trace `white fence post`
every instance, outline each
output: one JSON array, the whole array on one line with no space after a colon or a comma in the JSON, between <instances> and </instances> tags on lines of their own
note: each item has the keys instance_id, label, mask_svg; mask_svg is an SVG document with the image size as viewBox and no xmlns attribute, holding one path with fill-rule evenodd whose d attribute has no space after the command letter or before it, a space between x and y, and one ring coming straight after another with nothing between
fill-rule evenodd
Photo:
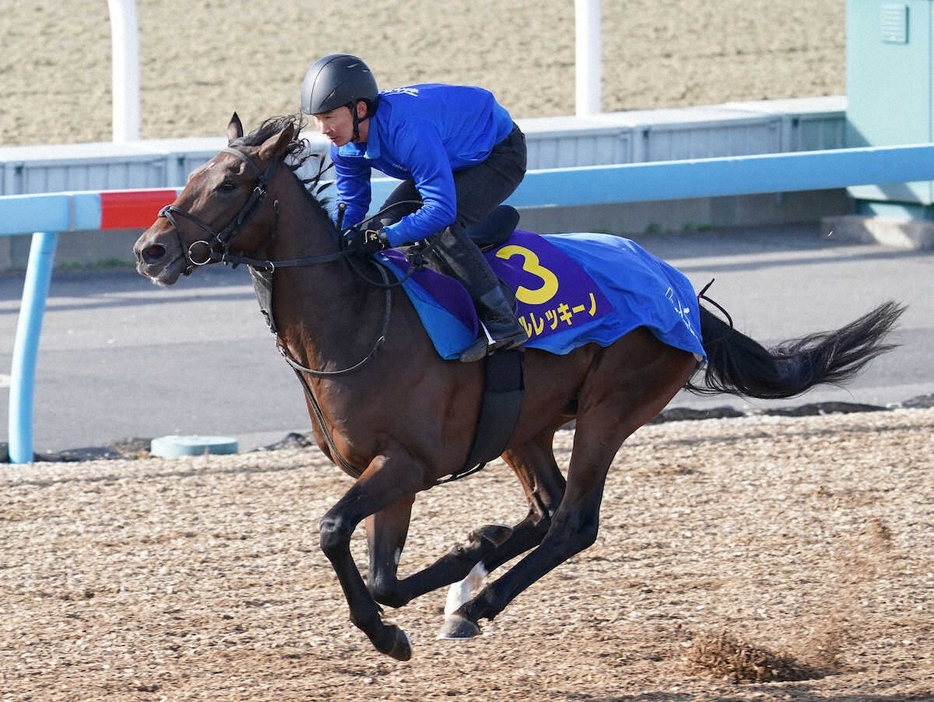
<instances>
[{"instance_id":1,"label":"white fence post","mask_svg":"<svg viewBox=\"0 0 934 702\"><path fill-rule=\"evenodd\" d=\"M584 116L602 113L602 55L601 30L601 0L575 0L576 48L576 116Z\"/></svg>"},{"instance_id":2,"label":"white fence post","mask_svg":"<svg viewBox=\"0 0 934 702\"><path fill-rule=\"evenodd\" d=\"M138 27L135 0L108 0L111 25L112 49L113 141L119 143L140 140L140 83Z\"/></svg>"}]
</instances>

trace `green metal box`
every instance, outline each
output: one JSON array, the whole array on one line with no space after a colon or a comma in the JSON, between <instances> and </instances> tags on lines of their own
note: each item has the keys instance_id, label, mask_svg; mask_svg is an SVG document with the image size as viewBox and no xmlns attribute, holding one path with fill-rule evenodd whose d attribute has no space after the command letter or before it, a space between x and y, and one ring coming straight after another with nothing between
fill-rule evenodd
<instances>
[{"instance_id":1,"label":"green metal box","mask_svg":"<svg viewBox=\"0 0 934 702\"><path fill-rule=\"evenodd\" d=\"M847 147L878 146L925 143L934 142L934 63L932 59L932 19L934 0L910 0L903 2L872 0L846 0L846 69L847 121L845 143ZM934 202L934 181L919 182L850 188L850 194L859 201L859 209L866 213L890 214L882 203L900 204L902 211L930 219L927 207Z\"/></svg>"}]
</instances>

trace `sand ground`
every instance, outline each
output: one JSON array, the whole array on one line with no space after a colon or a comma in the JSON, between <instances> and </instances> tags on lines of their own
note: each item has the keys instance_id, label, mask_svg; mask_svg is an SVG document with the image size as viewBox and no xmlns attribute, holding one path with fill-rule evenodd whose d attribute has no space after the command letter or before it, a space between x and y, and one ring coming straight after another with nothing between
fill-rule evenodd
<instances>
[{"instance_id":1,"label":"sand ground","mask_svg":"<svg viewBox=\"0 0 934 702\"><path fill-rule=\"evenodd\" d=\"M6 701L243 700L530 700L654 702L769 700L875 702L934 699L934 408L799 418L767 417L679 422L644 427L625 444L609 474L598 542L530 587L473 641L436 641L445 594L440 590L384 615L408 630L414 645L413 659L405 664L381 656L351 624L336 577L318 547L317 521L351 483L315 449L167 460L151 459L12 466L0 468L0 699ZM482 522L516 523L526 512L520 488L506 467L498 461L477 475L420 495L400 572L424 567ZM743 658L804 680L757 682ZM559 432L559 463L567 460L571 432ZM364 560L366 546L360 534L353 553ZM738 652L726 646L731 640L746 644Z\"/></svg>"},{"instance_id":2,"label":"sand ground","mask_svg":"<svg viewBox=\"0 0 934 702\"><path fill-rule=\"evenodd\" d=\"M574 3L570 0L371 0L362 3L298 0L276 4L242 0L137 0L141 63L141 137L145 139L220 135L235 109L250 128L268 116L298 112L300 83L307 68L317 57L335 51L357 53L371 65L384 88L429 80L474 84L492 89L517 118L574 114ZM844 1L704 0L608 0L603 2L603 106L605 111L713 104L731 101L844 94ZM103 0L0 0L0 146L111 140L111 48L108 3Z\"/></svg>"},{"instance_id":3,"label":"sand ground","mask_svg":"<svg viewBox=\"0 0 934 702\"><path fill-rule=\"evenodd\" d=\"M611 471L598 542L528 590L475 640L460 645L435 640L444 593L435 593L388 615L410 632L416 649L412 662L399 664L376 653L350 623L337 581L317 547L317 521L349 484L315 449L164 461L156 459L6 466L0 469L0 700L469 700L522 699L684 702L691 700L934 700L933 409L807 418L754 417L648 426L631 438ZM140 0L143 139L219 135L234 109L251 125L270 115L296 111L301 78L308 64L324 53L349 50L367 58L386 87L428 79L479 84L493 89L517 118L573 113L573 3L488 0L254 3ZM798 3L732 0L604 3L604 108L609 111L843 93L844 78L843 0L808 0ZM1 1L0 13L0 146L101 141L110 139L110 47L107 2ZM402 570L423 567L481 522L516 522L525 512L518 487L501 463L477 476L427 493L418 501ZM738 682L742 655L783 661L804 681ZM745 645L730 661L722 645L734 640ZM571 437L562 433L562 461Z\"/></svg>"}]
</instances>

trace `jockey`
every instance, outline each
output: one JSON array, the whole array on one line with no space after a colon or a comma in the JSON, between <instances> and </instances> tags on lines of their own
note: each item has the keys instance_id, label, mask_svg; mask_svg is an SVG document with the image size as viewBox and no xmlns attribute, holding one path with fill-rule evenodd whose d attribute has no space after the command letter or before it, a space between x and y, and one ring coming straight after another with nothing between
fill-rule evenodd
<instances>
[{"instance_id":1,"label":"jockey","mask_svg":"<svg viewBox=\"0 0 934 702\"><path fill-rule=\"evenodd\" d=\"M481 336L459 356L462 362L478 361L494 350L520 347L528 338L498 280L480 250L464 232L467 226L486 217L516 189L526 171L526 137L491 93L478 87L426 84L379 92L373 75L364 62L348 54L331 54L316 61L306 73L301 90L302 112L313 116L318 129L331 143L330 154L336 170L338 199L345 207L343 226L352 227L344 241L349 247L368 254L386 248L414 243L440 232L435 249L456 278L465 285L492 340L481 329ZM402 181L385 202L383 208L400 202L376 228L356 227L364 221L371 203L370 177L372 168Z\"/></svg>"}]
</instances>

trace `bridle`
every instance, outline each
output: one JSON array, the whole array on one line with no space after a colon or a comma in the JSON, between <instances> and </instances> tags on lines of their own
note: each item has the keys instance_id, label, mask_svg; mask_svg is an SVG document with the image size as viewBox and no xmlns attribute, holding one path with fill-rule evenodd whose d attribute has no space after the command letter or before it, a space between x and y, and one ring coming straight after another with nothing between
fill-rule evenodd
<instances>
[{"instance_id":1,"label":"bridle","mask_svg":"<svg viewBox=\"0 0 934 702\"><path fill-rule=\"evenodd\" d=\"M238 149L228 146L220 151L235 156L245 163L258 179L250 195L239 211L225 227L219 231L195 215L172 204L164 206L158 213L158 217L166 219L172 226L187 264L182 274L190 275L194 268L214 263L222 263L236 266L246 264L258 271L274 272L277 268L300 267L347 259L353 264L354 252L340 247L337 251L321 255L282 260L258 259L229 251L232 241L257 213L264 200L280 159L273 159L264 172L249 155ZM188 220L210 235L211 241L197 240L185 247L182 242L178 217ZM401 280L391 283L387 281L381 265L382 284L365 276L357 265L350 265L356 274L374 287L399 287L411 276L412 270ZM391 208L419 203L401 200L375 214L371 219L375 219ZM208 249L204 258L195 258L194 248L200 245ZM279 217L279 205L276 199L274 206L276 219L273 237L278 229ZM420 261L415 267L421 267Z\"/></svg>"},{"instance_id":2,"label":"bridle","mask_svg":"<svg viewBox=\"0 0 934 702\"><path fill-rule=\"evenodd\" d=\"M227 146L220 151L236 156L257 176L257 183L238 212L224 228L219 231L197 216L174 205L166 205L158 212L158 217L167 219L175 232L187 264L183 274L188 276L194 268L214 263L222 263L236 266L242 264L249 265L258 270L273 272L278 268L305 266L345 259L354 256L353 252L343 249L322 255L280 260L258 259L230 252L230 245L233 240L258 212L267 194L270 183L281 159L273 159L265 170L261 169L249 155L238 149ZM178 217L188 220L210 235L210 241L196 240L187 247L183 246ZM273 237L278 229L279 213L279 202L273 202L276 220ZM194 251L199 245L206 247L206 255L195 258Z\"/></svg>"},{"instance_id":3,"label":"bridle","mask_svg":"<svg viewBox=\"0 0 934 702\"><path fill-rule=\"evenodd\" d=\"M195 215L172 204L167 205L160 210L158 216L167 219L174 229L187 263L184 274L189 275L195 267L229 260L231 255L229 251L230 243L236 236L257 213L264 200L280 159L273 159L265 170L260 169L253 159L242 151L228 146L222 149L222 153L226 153L236 156L257 176L257 183L238 212L224 228L218 231L209 224ZM181 242L181 232L178 217L188 220L210 235L210 241L198 240L186 247ZM195 248L200 245L208 249L203 257L195 257Z\"/></svg>"},{"instance_id":4,"label":"bridle","mask_svg":"<svg viewBox=\"0 0 934 702\"><path fill-rule=\"evenodd\" d=\"M257 176L257 183L238 212L223 229L217 230L208 223L190 212L170 204L161 209L158 216L167 220L173 228L187 264L184 274L188 275L197 267L220 262L236 266L242 263L251 267L254 278L265 279L268 290L265 296L256 288L261 310L266 313L271 332L276 333L276 345L280 353L296 373L334 455L345 470L354 475L360 474L340 454L328 429L318 402L303 374L321 378L341 376L358 370L373 358L385 342L391 314L391 294L393 285L388 284L388 278L383 266L379 267L385 290L385 304L381 330L373 346L363 359L346 368L330 371L312 369L301 364L290 355L278 335L271 313L272 275L277 268L305 266L349 258L354 252L343 250L318 256L274 261L257 259L230 252L230 244L257 213L265 198L280 159L273 159L265 170L261 169L250 156L238 149L228 146L220 152L236 156ZM182 242L179 218L189 221L210 235L210 240L197 240L186 248ZM205 257L195 257L194 250L199 245L207 247ZM278 229L278 201L274 201L276 219L275 230Z\"/></svg>"}]
</instances>

